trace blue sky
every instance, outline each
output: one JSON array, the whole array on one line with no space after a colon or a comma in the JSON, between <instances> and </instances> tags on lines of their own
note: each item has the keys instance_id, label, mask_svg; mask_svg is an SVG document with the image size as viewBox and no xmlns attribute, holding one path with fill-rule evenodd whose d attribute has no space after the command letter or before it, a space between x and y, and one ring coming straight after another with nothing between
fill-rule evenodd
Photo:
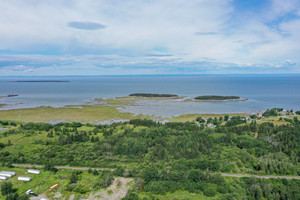
<instances>
[{"instance_id":1,"label":"blue sky","mask_svg":"<svg viewBox=\"0 0 300 200\"><path fill-rule=\"evenodd\" d=\"M0 76L31 76L54 75L115 75L138 74L252 74L269 74L300 73L300 0L195 0L191 1L181 0L83 0L70 0L66 1L56 0L10 0L0 2Z\"/></svg>"}]
</instances>

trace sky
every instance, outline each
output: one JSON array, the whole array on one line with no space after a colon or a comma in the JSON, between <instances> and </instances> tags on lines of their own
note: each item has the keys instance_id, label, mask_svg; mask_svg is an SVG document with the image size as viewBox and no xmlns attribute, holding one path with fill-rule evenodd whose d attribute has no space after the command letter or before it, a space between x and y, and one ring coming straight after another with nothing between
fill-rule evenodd
<instances>
[{"instance_id":1,"label":"sky","mask_svg":"<svg viewBox=\"0 0 300 200\"><path fill-rule=\"evenodd\" d=\"M300 0L148 0L70 0L66 1L56 0L2 0L0 4L0 76L39 76L92 75L169 74L295 74L300 73Z\"/></svg>"}]
</instances>

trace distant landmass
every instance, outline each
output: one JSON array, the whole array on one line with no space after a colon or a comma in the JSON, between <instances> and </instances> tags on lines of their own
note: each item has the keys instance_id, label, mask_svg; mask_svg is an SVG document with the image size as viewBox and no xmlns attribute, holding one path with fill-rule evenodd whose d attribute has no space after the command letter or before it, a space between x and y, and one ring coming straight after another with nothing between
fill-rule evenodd
<instances>
[{"instance_id":1,"label":"distant landmass","mask_svg":"<svg viewBox=\"0 0 300 200\"><path fill-rule=\"evenodd\" d=\"M178 97L178 95L172 94L160 94L144 93L132 93L134 94L130 94L129 96L142 97Z\"/></svg>"},{"instance_id":2,"label":"distant landmass","mask_svg":"<svg viewBox=\"0 0 300 200\"><path fill-rule=\"evenodd\" d=\"M16 82L69 82L71 81L57 80L23 80L19 81L13 81Z\"/></svg>"},{"instance_id":3,"label":"distant landmass","mask_svg":"<svg viewBox=\"0 0 300 200\"><path fill-rule=\"evenodd\" d=\"M211 96L205 95L207 96L199 96L194 98L197 100L227 100L240 99L240 97L238 96L223 96L209 95Z\"/></svg>"}]
</instances>

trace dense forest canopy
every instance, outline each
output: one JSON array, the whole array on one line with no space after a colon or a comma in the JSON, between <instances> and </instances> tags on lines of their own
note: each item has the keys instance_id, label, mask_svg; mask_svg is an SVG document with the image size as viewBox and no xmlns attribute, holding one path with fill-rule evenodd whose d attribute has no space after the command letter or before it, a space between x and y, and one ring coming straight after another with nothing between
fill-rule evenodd
<instances>
[{"instance_id":1,"label":"dense forest canopy","mask_svg":"<svg viewBox=\"0 0 300 200\"><path fill-rule=\"evenodd\" d=\"M172 94L160 94L144 93L132 93L134 94L130 94L129 96L144 97L178 97L178 95Z\"/></svg>"},{"instance_id":2,"label":"dense forest canopy","mask_svg":"<svg viewBox=\"0 0 300 200\"><path fill-rule=\"evenodd\" d=\"M210 95L206 95L204 96L199 96L194 98L197 100L225 100L236 99L240 99L240 97L238 96L222 96Z\"/></svg>"}]
</instances>

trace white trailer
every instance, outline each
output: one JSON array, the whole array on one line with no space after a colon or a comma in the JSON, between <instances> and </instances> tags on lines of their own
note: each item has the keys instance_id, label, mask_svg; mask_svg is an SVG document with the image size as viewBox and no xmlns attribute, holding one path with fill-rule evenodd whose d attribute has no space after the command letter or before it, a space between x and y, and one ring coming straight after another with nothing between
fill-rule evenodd
<instances>
[{"instance_id":1,"label":"white trailer","mask_svg":"<svg viewBox=\"0 0 300 200\"><path fill-rule=\"evenodd\" d=\"M8 178L9 177L1 176L0 175L0 180L7 180Z\"/></svg>"},{"instance_id":2,"label":"white trailer","mask_svg":"<svg viewBox=\"0 0 300 200\"><path fill-rule=\"evenodd\" d=\"M0 176L8 177L9 178L13 176L12 174L2 173L0 173Z\"/></svg>"},{"instance_id":3,"label":"white trailer","mask_svg":"<svg viewBox=\"0 0 300 200\"><path fill-rule=\"evenodd\" d=\"M11 174L12 176L16 175L16 172L8 171L1 171L0 173Z\"/></svg>"},{"instance_id":4,"label":"white trailer","mask_svg":"<svg viewBox=\"0 0 300 200\"><path fill-rule=\"evenodd\" d=\"M31 177L24 177L20 176L19 175L18 180L27 182L30 181L31 181Z\"/></svg>"},{"instance_id":5,"label":"white trailer","mask_svg":"<svg viewBox=\"0 0 300 200\"><path fill-rule=\"evenodd\" d=\"M40 174L42 172L40 170L28 169L28 173L36 174Z\"/></svg>"}]
</instances>

